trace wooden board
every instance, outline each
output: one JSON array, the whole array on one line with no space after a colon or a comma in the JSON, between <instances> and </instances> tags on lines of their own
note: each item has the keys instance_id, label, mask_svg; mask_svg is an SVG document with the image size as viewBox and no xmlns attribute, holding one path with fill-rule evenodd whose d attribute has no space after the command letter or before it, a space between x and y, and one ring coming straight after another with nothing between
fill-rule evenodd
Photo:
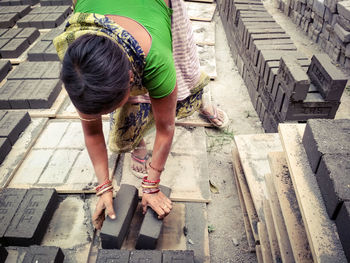
<instances>
[{"instance_id":1,"label":"wooden board","mask_svg":"<svg viewBox=\"0 0 350 263\"><path fill-rule=\"evenodd\" d=\"M310 246L313 258L315 262L347 262L339 238L334 221L330 220L326 212L325 206L315 177L310 167L306 153L302 143L302 138L305 127L305 124L280 124L279 130L291 177L302 216Z\"/></svg>"},{"instance_id":2,"label":"wooden board","mask_svg":"<svg viewBox=\"0 0 350 263\"><path fill-rule=\"evenodd\" d=\"M185 2L188 12L188 15L191 20L204 21L208 21L208 22L212 21L213 16L216 8L216 4L203 3L193 2Z\"/></svg>"},{"instance_id":3,"label":"wooden board","mask_svg":"<svg viewBox=\"0 0 350 263\"><path fill-rule=\"evenodd\" d=\"M199 2L212 3L215 1L213 0L186 0L184 1L193 2Z\"/></svg>"},{"instance_id":4,"label":"wooden board","mask_svg":"<svg viewBox=\"0 0 350 263\"><path fill-rule=\"evenodd\" d=\"M269 153L268 157L271 169L271 173L280 204L281 210L285 223L294 257L297 262L313 262L312 255L310 249L309 244L305 230L304 223L300 212L295 193L288 169L287 162L285 158L285 154L282 152Z\"/></svg>"},{"instance_id":5,"label":"wooden board","mask_svg":"<svg viewBox=\"0 0 350 263\"><path fill-rule=\"evenodd\" d=\"M281 256L283 262L290 263L295 262L288 235L286 228L281 211L276 190L275 190L271 174L266 174L265 179L266 185L268 192L268 198L271 210L271 212L275 229Z\"/></svg>"},{"instance_id":6,"label":"wooden board","mask_svg":"<svg viewBox=\"0 0 350 263\"><path fill-rule=\"evenodd\" d=\"M23 162L19 167L8 185L15 188L44 187L52 187L61 193L95 193L94 188L97 184L97 179L85 145L83 133L80 121L72 120L55 120L48 121L46 126L31 149ZM118 156L108 151L110 175L115 169L116 160ZM109 123L104 121L103 126L105 136L107 139L109 128Z\"/></svg>"},{"instance_id":7,"label":"wooden board","mask_svg":"<svg viewBox=\"0 0 350 263\"><path fill-rule=\"evenodd\" d=\"M259 263L263 263L263 259L262 254L261 247L260 245L256 245L255 251L256 249L257 262Z\"/></svg>"},{"instance_id":8,"label":"wooden board","mask_svg":"<svg viewBox=\"0 0 350 263\"><path fill-rule=\"evenodd\" d=\"M273 262L272 259L271 250L267 232L266 226L263 222L259 222L258 224L258 228L260 243L263 261L264 262L268 263L269 262Z\"/></svg>"},{"instance_id":9,"label":"wooden board","mask_svg":"<svg viewBox=\"0 0 350 263\"><path fill-rule=\"evenodd\" d=\"M281 151L282 148L278 134L271 134L261 134L239 135L235 136L234 138L246 180L247 181L254 205L259 217L260 221L263 219L263 200L266 196L266 188L264 178L265 174L270 173L270 169L267 158L268 152L275 151Z\"/></svg>"},{"instance_id":10,"label":"wooden board","mask_svg":"<svg viewBox=\"0 0 350 263\"><path fill-rule=\"evenodd\" d=\"M7 186L26 157L39 136L42 132L48 120L47 118L41 118L39 119L32 119L30 124L25 130L16 142L12 147L12 149L3 162L0 167L0 187L5 187Z\"/></svg>"},{"instance_id":11,"label":"wooden board","mask_svg":"<svg viewBox=\"0 0 350 263\"><path fill-rule=\"evenodd\" d=\"M256 243L254 237L250 223L247 210L245 205L244 200L242 193L242 192L238 179L236 172L234 170L234 177L238 195L241 208L243 216L243 220L249 249L250 252L254 252Z\"/></svg>"},{"instance_id":12,"label":"wooden board","mask_svg":"<svg viewBox=\"0 0 350 263\"><path fill-rule=\"evenodd\" d=\"M240 162L238 152L236 148L237 147L233 147L232 152L233 161L235 177L237 178L239 187L241 191L244 203L244 205L246 208L249 220L250 226L252 230L253 236L255 241L258 241L259 239L257 224L259 220L257 213L255 209L249 188Z\"/></svg>"},{"instance_id":13,"label":"wooden board","mask_svg":"<svg viewBox=\"0 0 350 263\"><path fill-rule=\"evenodd\" d=\"M263 206L264 210L265 222L269 241L271 252L272 258L272 262L277 263L283 262L282 261L281 256L275 229L271 212L270 204L268 200L264 198Z\"/></svg>"},{"instance_id":14,"label":"wooden board","mask_svg":"<svg viewBox=\"0 0 350 263\"><path fill-rule=\"evenodd\" d=\"M194 35L195 42L199 45L215 45L215 22L209 22L195 21L191 21L191 23Z\"/></svg>"},{"instance_id":15,"label":"wooden board","mask_svg":"<svg viewBox=\"0 0 350 263\"><path fill-rule=\"evenodd\" d=\"M211 78L209 79L215 80L217 77L216 65L215 46L210 46L204 45L206 46L201 46L197 45L197 51L199 56L200 64L200 69L206 73Z\"/></svg>"},{"instance_id":16,"label":"wooden board","mask_svg":"<svg viewBox=\"0 0 350 263\"><path fill-rule=\"evenodd\" d=\"M170 198L175 201L209 202L211 198L209 186L208 164L207 160L206 139L204 128L196 128L190 131L182 127L177 127L175 133L170 153L165 166L165 170L162 174L161 179L161 184L170 187L172 190ZM125 157L122 166L121 184L125 183L133 185L141 190L141 180L134 175L131 170L131 158L129 153L124 155ZM155 136L155 131L144 138L148 149L152 149Z\"/></svg>"}]
</instances>

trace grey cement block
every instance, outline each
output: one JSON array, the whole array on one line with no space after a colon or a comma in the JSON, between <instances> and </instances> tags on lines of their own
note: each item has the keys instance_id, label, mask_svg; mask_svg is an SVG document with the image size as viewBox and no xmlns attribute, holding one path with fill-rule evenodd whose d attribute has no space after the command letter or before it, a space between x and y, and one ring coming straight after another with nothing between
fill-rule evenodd
<instances>
[{"instance_id":1,"label":"grey cement block","mask_svg":"<svg viewBox=\"0 0 350 263\"><path fill-rule=\"evenodd\" d=\"M21 82L22 81L7 81L0 89L0 109L11 109L11 105L9 99L16 91L19 86L20 86Z\"/></svg>"},{"instance_id":2,"label":"grey cement block","mask_svg":"<svg viewBox=\"0 0 350 263\"><path fill-rule=\"evenodd\" d=\"M313 172L316 173L322 156L325 154L346 154L350 152L350 120L343 120L309 119L307 123L303 137L302 141L309 160L310 166Z\"/></svg>"},{"instance_id":3,"label":"grey cement block","mask_svg":"<svg viewBox=\"0 0 350 263\"><path fill-rule=\"evenodd\" d=\"M10 151L11 151L12 147L8 139L9 138L0 138L0 164L2 163Z\"/></svg>"},{"instance_id":4,"label":"grey cement block","mask_svg":"<svg viewBox=\"0 0 350 263\"><path fill-rule=\"evenodd\" d=\"M0 137L4 138L8 138L12 146L13 145L14 145L17 140L19 136L25 129L29 124L31 120L29 115L28 112L9 112L1 119L0 124Z\"/></svg>"},{"instance_id":5,"label":"grey cement block","mask_svg":"<svg viewBox=\"0 0 350 263\"><path fill-rule=\"evenodd\" d=\"M1 263L5 262L8 255L8 253L6 249L7 248L5 248L1 246L0 247L0 261Z\"/></svg>"},{"instance_id":6,"label":"grey cement block","mask_svg":"<svg viewBox=\"0 0 350 263\"><path fill-rule=\"evenodd\" d=\"M350 20L347 19L340 15L339 14L336 18L336 23L338 23L344 30L349 31L350 31Z\"/></svg>"},{"instance_id":7,"label":"grey cement block","mask_svg":"<svg viewBox=\"0 0 350 263\"><path fill-rule=\"evenodd\" d=\"M65 19L65 14L63 13L53 13L55 14L51 14L45 18L44 23L44 28L54 28L62 24Z\"/></svg>"},{"instance_id":8,"label":"grey cement block","mask_svg":"<svg viewBox=\"0 0 350 263\"><path fill-rule=\"evenodd\" d=\"M61 63L58 61L51 61L49 62L45 62L41 65L46 68L45 72L41 77L41 79L59 79L60 75L61 67Z\"/></svg>"},{"instance_id":9,"label":"grey cement block","mask_svg":"<svg viewBox=\"0 0 350 263\"><path fill-rule=\"evenodd\" d=\"M30 44L34 43L35 40L40 36L40 32L35 28L25 28L15 37L18 38L23 38L27 39L28 43Z\"/></svg>"},{"instance_id":10,"label":"grey cement block","mask_svg":"<svg viewBox=\"0 0 350 263\"><path fill-rule=\"evenodd\" d=\"M50 246L37 246L33 245L35 246L30 246L30 247L24 257L23 262L24 263L42 262L59 263L63 263L65 257L61 249L62 248Z\"/></svg>"},{"instance_id":11,"label":"grey cement block","mask_svg":"<svg viewBox=\"0 0 350 263\"><path fill-rule=\"evenodd\" d=\"M46 49L51 45L50 41L38 41L28 52L28 60L31 61L45 61L44 56Z\"/></svg>"},{"instance_id":12,"label":"grey cement block","mask_svg":"<svg viewBox=\"0 0 350 263\"><path fill-rule=\"evenodd\" d=\"M56 190L54 189L45 188L29 189L21 203L4 236L6 243L10 245L27 246L36 244L40 244L42 238L45 233L50 220L56 208L58 201L58 196Z\"/></svg>"},{"instance_id":13,"label":"grey cement block","mask_svg":"<svg viewBox=\"0 0 350 263\"><path fill-rule=\"evenodd\" d=\"M6 77L8 73L12 68L12 63L11 65L10 61L6 60L1 60L0 63L0 81L1 81Z\"/></svg>"},{"instance_id":14,"label":"grey cement block","mask_svg":"<svg viewBox=\"0 0 350 263\"><path fill-rule=\"evenodd\" d=\"M1 8L0 6L0 14L8 14L13 13L17 14L19 18L21 18L28 14L31 10L31 7L32 6L24 4L26 5L17 6L3 7Z\"/></svg>"},{"instance_id":15,"label":"grey cement block","mask_svg":"<svg viewBox=\"0 0 350 263\"><path fill-rule=\"evenodd\" d=\"M337 217L335 221L337 228L339 236L341 242L346 256L348 261L350 262L350 231L349 233L350 225L350 202L344 202L342 206Z\"/></svg>"},{"instance_id":16,"label":"grey cement block","mask_svg":"<svg viewBox=\"0 0 350 263\"><path fill-rule=\"evenodd\" d=\"M51 30L43 36L41 40L44 41L51 41L56 37L63 32L64 29L60 27L56 28L55 28Z\"/></svg>"},{"instance_id":17,"label":"grey cement block","mask_svg":"<svg viewBox=\"0 0 350 263\"><path fill-rule=\"evenodd\" d=\"M163 253L163 263L175 263L179 262L184 263L194 263L194 252L191 250L164 250Z\"/></svg>"},{"instance_id":18,"label":"grey cement block","mask_svg":"<svg viewBox=\"0 0 350 263\"><path fill-rule=\"evenodd\" d=\"M28 42L26 39L18 39L14 38L16 39L11 39L5 46L1 48L0 53L2 58L17 58L29 47L29 43Z\"/></svg>"},{"instance_id":19,"label":"grey cement block","mask_svg":"<svg viewBox=\"0 0 350 263\"><path fill-rule=\"evenodd\" d=\"M134 213L138 203L138 190L133 185L122 184L118 192L116 197L113 202L113 206L116 214L116 219L113 220L107 217L103 224L100 234L102 248L107 249L120 249L127 233Z\"/></svg>"},{"instance_id":20,"label":"grey cement block","mask_svg":"<svg viewBox=\"0 0 350 263\"><path fill-rule=\"evenodd\" d=\"M350 152L346 155L342 154L326 154L322 156L320 164L317 170L316 178L325 204L326 208L328 214L331 219L336 219L338 213L344 201L350 201L350 162L349 164L350 156Z\"/></svg>"},{"instance_id":21,"label":"grey cement block","mask_svg":"<svg viewBox=\"0 0 350 263\"><path fill-rule=\"evenodd\" d=\"M2 35L2 38L5 39L11 39L16 37L22 30L21 28L12 28L8 30L7 31L7 32Z\"/></svg>"},{"instance_id":22,"label":"grey cement block","mask_svg":"<svg viewBox=\"0 0 350 263\"><path fill-rule=\"evenodd\" d=\"M4 245L4 241L3 237L19 207L27 191L26 189L5 188L0 191L0 225L0 243Z\"/></svg>"},{"instance_id":23,"label":"grey cement block","mask_svg":"<svg viewBox=\"0 0 350 263\"><path fill-rule=\"evenodd\" d=\"M50 108L54 102L62 88L62 84L61 80L57 79L50 79L46 80L40 80L36 89L29 95L28 99L29 105L31 109L48 108Z\"/></svg>"},{"instance_id":24,"label":"grey cement block","mask_svg":"<svg viewBox=\"0 0 350 263\"><path fill-rule=\"evenodd\" d=\"M349 1L342 1L337 3L337 10L340 15L349 20L350 20L350 5Z\"/></svg>"},{"instance_id":25,"label":"grey cement block","mask_svg":"<svg viewBox=\"0 0 350 263\"><path fill-rule=\"evenodd\" d=\"M163 221L158 219L158 217L157 213L152 210L151 208L147 208L147 211L144 217L137 239L135 248L138 249L155 249L156 245L157 242L160 235L163 223ZM170 197L171 189L167 187L163 186L159 186L161 190L165 196Z\"/></svg>"},{"instance_id":26,"label":"grey cement block","mask_svg":"<svg viewBox=\"0 0 350 263\"><path fill-rule=\"evenodd\" d=\"M56 49L53 44L52 41L46 50L44 54L44 60L47 61L59 61L59 59Z\"/></svg>"},{"instance_id":27,"label":"grey cement block","mask_svg":"<svg viewBox=\"0 0 350 263\"><path fill-rule=\"evenodd\" d=\"M99 249L96 261L96 263L115 262L129 262L130 251L126 250L112 249Z\"/></svg>"},{"instance_id":28,"label":"grey cement block","mask_svg":"<svg viewBox=\"0 0 350 263\"><path fill-rule=\"evenodd\" d=\"M253 55L253 64L256 65L257 65L261 49L262 50L275 50L284 51L282 50L289 51L297 51L297 49L295 45L293 44L283 44L277 45L279 44L271 45L263 45L257 44L259 45L255 45L255 52L251 55ZM265 72L262 72L262 76L264 73Z\"/></svg>"},{"instance_id":29,"label":"grey cement block","mask_svg":"<svg viewBox=\"0 0 350 263\"><path fill-rule=\"evenodd\" d=\"M40 80L25 80L21 82L20 87L20 88L15 91L9 98L9 102L11 106L11 108L16 109L29 109L30 107L29 100L28 100L33 93L38 89L39 81Z\"/></svg>"},{"instance_id":30,"label":"grey cement block","mask_svg":"<svg viewBox=\"0 0 350 263\"><path fill-rule=\"evenodd\" d=\"M39 29L43 29L46 28L45 25L45 20L51 15L44 13L46 14L33 14L29 22L29 26L31 27L35 27Z\"/></svg>"},{"instance_id":31,"label":"grey cement block","mask_svg":"<svg viewBox=\"0 0 350 263\"><path fill-rule=\"evenodd\" d=\"M18 19L18 14L14 13L10 14L0 14L0 28L9 28L13 27Z\"/></svg>"},{"instance_id":32,"label":"grey cement block","mask_svg":"<svg viewBox=\"0 0 350 263\"><path fill-rule=\"evenodd\" d=\"M347 31L337 23L336 25L335 23L334 30L335 34L339 37L341 41L345 43L349 43L350 41L350 32L348 31Z\"/></svg>"},{"instance_id":33,"label":"grey cement block","mask_svg":"<svg viewBox=\"0 0 350 263\"><path fill-rule=\"evenodd\" d=\"M310 66L307 72L312 82L319 90L325 100L339 101L341 97L347 82L347 78L339 69L334 66L329 58L326 54L317 54L312 57Z\"/></svg>"},{"instance_id":34,"label":"grey cement block","mask_svg":"<svg viewBox=\"0 0 350 263\"><path fill-rule=\"evenodd\" d=\"M130 256L129 263L133 263L146 262L155 263L162 262L162 252L160 251L152 250L154 251L148 250L133 250L132 252L131 250Z\"/></svg>"}]
</instances>

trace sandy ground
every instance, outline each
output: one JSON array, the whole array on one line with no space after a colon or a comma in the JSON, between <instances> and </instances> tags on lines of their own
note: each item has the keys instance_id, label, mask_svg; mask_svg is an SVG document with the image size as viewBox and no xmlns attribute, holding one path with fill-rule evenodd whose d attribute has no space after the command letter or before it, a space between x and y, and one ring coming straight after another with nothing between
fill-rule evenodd
<instances>
[{"instance_id":1,"label":"sandy ground","mask_svg":"<svg viewBox=\"0 0 350 263\"><path fill-rule=\"evenodd\" d=\"M260 121L252 105L244 83L231 56L224 30L218 12L215 15L216 29L216 55L217 71L218 77L210 86L211 95L215 104L226 111L230 119L230 125L226 130L220 131L213 129L206 129L207 137L208 161L210 180L219 190L219 194L212 194L212 201L207 205L208 213L208 225L215 229L209 234L209 238L211 262L257 262L255 253L249 252L244 228L243 217L240 206L234 181L233 174L231 150L234 144L232 136L240 134L262 133L263 131ZM304 52L307 56L311 57L314 52L323 52L301 30L297 29L290 19L273 7L272 3L265 3L265 5L278 23L283 27L292 38L300 51ZM341 100L342 102L337 114L336 118L350 118L350 98L349 91L345 91Z\"/></svg>"}]
</instances>

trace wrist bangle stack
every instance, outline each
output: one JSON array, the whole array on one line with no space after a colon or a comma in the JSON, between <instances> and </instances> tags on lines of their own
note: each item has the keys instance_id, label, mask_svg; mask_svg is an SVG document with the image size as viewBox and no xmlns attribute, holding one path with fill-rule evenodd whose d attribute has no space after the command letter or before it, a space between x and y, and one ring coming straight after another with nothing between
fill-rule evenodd
<instances>
[{"instance_id":1,"label":"wrist bangle stack","mask_svg":"<svg viewBox=\"0 0 350 263\"><path fill-rule=\"evenodd\" d=\"M108 180L106 181L95 188L96 192L96 195L99 196L107 192L112 192L113 190L112 181Z\"/></svg>"},{"instance_id":2,"label":"wrist bangle stack","mask_svg":"<svg viewBox=\"0 0 350 263\"><path fill-rule=\"evenodd\" d=\"M160 191L159 187L160 179L159 179L155 181L148 180L148 178L149 177L145 176L142 181L142 185L141 183L142 188L142 192L147 194L151 194L158 193Z\"/></svg>"}]
</instances>

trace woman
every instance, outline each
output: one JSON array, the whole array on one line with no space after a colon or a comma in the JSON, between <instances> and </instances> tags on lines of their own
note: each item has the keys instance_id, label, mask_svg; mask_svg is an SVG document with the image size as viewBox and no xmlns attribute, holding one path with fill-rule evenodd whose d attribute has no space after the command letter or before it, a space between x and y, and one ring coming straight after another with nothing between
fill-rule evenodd
<instances>
[{"instance_id":1,"label":"woman","mask_svg":"<svg viewBox=\"0 0 350 263\"><path fill-rule=\"evenodd\" d=\"M81 118L85 141L99 184L96 190L99 198L93 218L94 227L100 229L104 220L105 208L111 219L115 218L112 203L112 186L109 180L107 153L102 130L101 115L111 112L111 129L109 139L109 146L113 151L124 152L132 150L132 170L142 178L143 194L142 198L143 212L149 205L162 219L172 210L172 203L158 188L160 178L170 150L175 128L175 116L181 117L188 116L201 107L203 88L209 79L199 74L191 80L196 82L186 94L182 88L179 97L176 73L172 49L171 12L168 0L131 0L127 1L115 0L98 1L90 0L78 0L75 7L75 13L68 22L65 32L54 40L59 56L63 59L62 78L66 89ZM152 162L148 161L147 151L143 136L155 121L156 133L152 156ZM218 111L211 106L201 110L216 126L223 126L226 117L222 111ZM149 97L142 96L149 93Z\"/></svg>"}]
</instances>

